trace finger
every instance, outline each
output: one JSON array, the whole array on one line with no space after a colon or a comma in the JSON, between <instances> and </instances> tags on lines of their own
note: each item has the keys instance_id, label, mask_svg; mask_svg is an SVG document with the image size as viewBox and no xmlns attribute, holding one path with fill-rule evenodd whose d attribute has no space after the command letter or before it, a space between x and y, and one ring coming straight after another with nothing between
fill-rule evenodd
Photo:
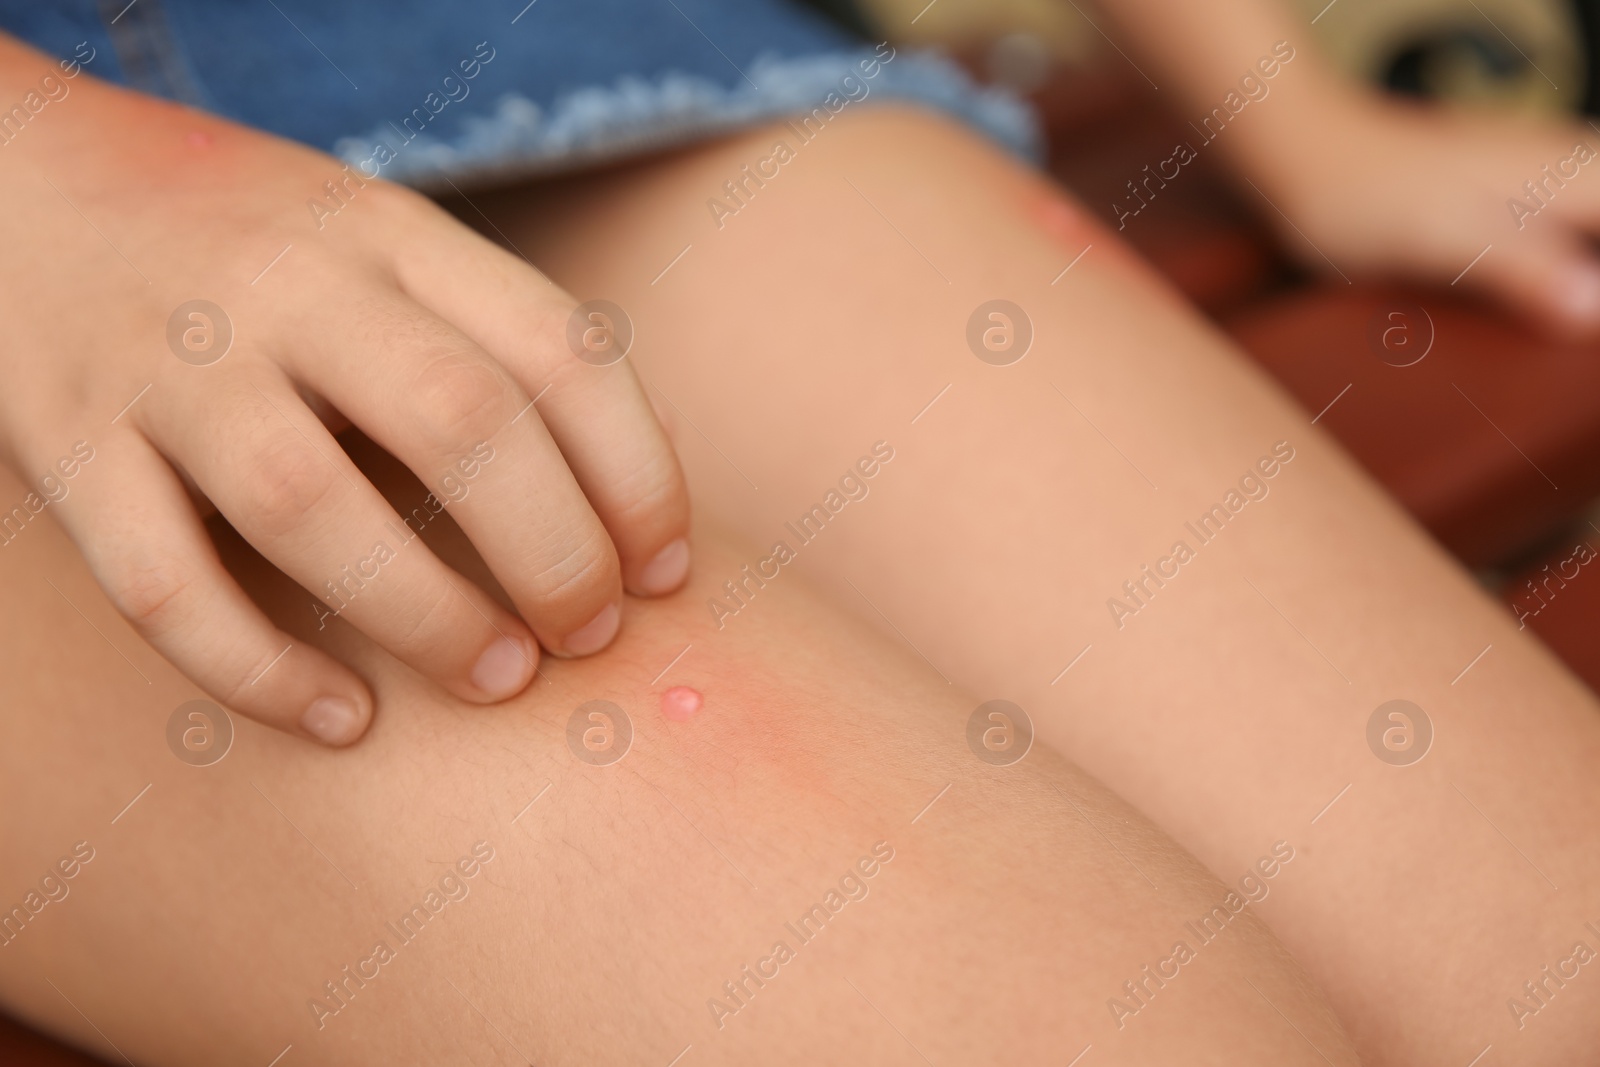
<instances>
[{"instance_id":1,"label":"finger","mask_svg":"<svg viewBox=\"0 0 1600 1067\"><path fill-rule=\"evenodd\" d=\"M331 343L296 355L293 369L374 440L402 461L444 502L547 649L562 655L588 655L609 644L619 626L622 589L617 555L607 533L526 394L497 362L453 327L402 294L393 290L362 296L358 320L330 315L309 333Z\"/></svg>"},{"instance_id":2,"label":"finger","mask_svg":"<svg viewBox=\"0 0 1600 1067\"><path fill-rule=\"evenodd\" d=\"M531 395L541 396L537 409L617 548L627 588L641 595L658 595L677 589L687 577L689 505L686 484L678 460L626 355L619 349L632 333L628 323L608 320L599 310L584 317L578 339L592 341L581 358L573 350L569 333L574 301L522 260L440 213L436 226L415 230L410 239L430 253L399 256L395 265L403 286L420 302L459 328L499 361Z\"/></svg>"},{"instance_id":3,"label":"finger","mask_svg":"<svg viewBox=\"0 0 1600 1067\"><path fill-rule=\"evenodd\" d=\"M64 522L110 600L149 643L208 694L234 711L280 730L335 746L351 744L365 732L372 714L372 696L358 677L325 653L278 630L226 571L175 473L147 441L128 432L99 447L91 478L82 480L59 505Z\"/></svg>"},{"instance_id":4,"label":"finger","mask_svg":"<svg viewBox=\"0 0 1600 1067\"><path fill-rule=\"evenodd\" d=\"M1518 234L1516 239L1494 244L1466 276L1478 288L1496 295L1539 324L1559 334L1575 337L1590 336L1600 329L1600 260L1572 233L1554 229L1542 233L1530 229Z\"/></svg>"},{"instance_id":5,"label":"finger","mask_svg":"<svg viewBox=\"0 0 1600 1067\"><path fill-rule=\"evenodd\" d=\"M434 556L411 525L395 513L283 379L256 381L237 375L213 382L205 405L179 395L171 401L184 416L156 414L157 446L185 468L237 531L268 560L394 656L463 699L479 703L501 700L522 690L532 678L539 654L531 635L517 618Z\"/></svg>"}]
</instances>

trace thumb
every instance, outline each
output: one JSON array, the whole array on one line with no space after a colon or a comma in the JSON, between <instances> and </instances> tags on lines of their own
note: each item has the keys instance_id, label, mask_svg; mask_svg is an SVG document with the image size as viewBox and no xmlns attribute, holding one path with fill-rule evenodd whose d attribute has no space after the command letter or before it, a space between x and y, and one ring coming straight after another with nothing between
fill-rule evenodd
<instances>
[{"instance_id":1,"label":"thumb","mask_svg":"<svg viewBox=\"0 0 1600 1067\"><path fill-rule=\"evenodd\" d=\"M1600 334L1600 261L1573 232L1539 233L1529 230L1493 245L1460 281L1497 297L1551 333L1574 339Z\"/></svg>"}]
</instances>

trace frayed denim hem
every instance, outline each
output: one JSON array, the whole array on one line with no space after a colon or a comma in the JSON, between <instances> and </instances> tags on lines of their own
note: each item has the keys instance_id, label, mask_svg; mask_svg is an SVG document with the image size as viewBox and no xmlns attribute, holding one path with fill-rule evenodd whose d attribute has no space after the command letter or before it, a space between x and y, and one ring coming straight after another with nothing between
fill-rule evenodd
<instances>
[{"instance_id":1,"label":"frayed denim hem","mask_svg":"<svg viewBox=\"0 0 1600 1067\"><path fill-rule=\"evenodd\" d=\"M492 114L465 117L456 136L445 138L388 123L365 137L340 137L334 153L367 176L377 176L433 192L461 184L483 186L578 169L717 136L764 121L820 110L829 116L878 99L921 103L963 119L1007 149L1035 163L1042 158L1042 138L1032 109L1006 91L977 86L953 62L936 53L891 54L887 60L871 51L816 54L793 58L761 57L730 87L697 75L670 73L653 80L629 76L608 87L588 87L565 95L546 108L518 93L500 97ZM863 60L879 64L871 78L861 73Z\"/></svg>"}]
</instances>

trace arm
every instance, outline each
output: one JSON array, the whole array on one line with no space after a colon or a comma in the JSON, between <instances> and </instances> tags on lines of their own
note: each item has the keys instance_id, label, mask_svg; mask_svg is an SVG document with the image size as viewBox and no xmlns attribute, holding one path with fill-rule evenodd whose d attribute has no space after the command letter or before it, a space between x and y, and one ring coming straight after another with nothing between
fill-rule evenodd
<instances>
[{"instance_id":1,"label":"arm","mask_svg":"<svg viewBox=\"0 0 1600 1067\"><path fill-rule=\"evenodd\" d=\"M1313 269L1346 276L1393 275L1470 287L1493 294L1549 328L1573 335L1600 330L1600 265L1586 239L1600 228L1600 176L1588 173L1597 139L1587 127L1487 113L1474 114L1399 100L1347 81L1317 55L1312 30L1276 0L1226 0L1202 5L1150 0L1101 0L1110 14L1157 71L1156 81L1179 99L1179 112L1199 118L1222 104L1230 92L1245 97L1239 81L1248 73L1264 84L1269 94L1252 103L1216 139L1216 147L1272 204L1259 207L1282 231L1286 245ZM1293 59L1270 79L1261 78L1257 63L1280 42L1293 50Z\"/></svg>"}]
</instances>

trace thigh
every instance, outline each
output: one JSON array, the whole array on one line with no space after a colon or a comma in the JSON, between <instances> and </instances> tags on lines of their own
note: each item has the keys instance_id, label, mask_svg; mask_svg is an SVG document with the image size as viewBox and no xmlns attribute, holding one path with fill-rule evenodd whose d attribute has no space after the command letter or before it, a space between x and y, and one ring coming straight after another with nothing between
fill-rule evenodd
<instances>
[{"instance_id":1,"label":"thigh","mask_svg":"<svg viewBox=\"0 0 1600 1067\"><path fill-rule=\"evenodd\" d=\"M228 562L294 636L350 655L373 682L379 713L370 735L352 750L323 750L239 719L220 760L182 706L197 694L116 618L58 529L44 516L0 554L0 668L3 915L0 992L6 1007L118 1063L252 1063L1064 1063L1093 1046L1086 1063L1355 1063L1339 1023L1254 913L1248 891L1223 885L1101 786L1039 749L1012 763L969 738L975 702L869 629L816 603L793 572L768 583L761 616L719 631L701 606L748 554L702 527L690 589L660 602L628 602L623 636L605 653L580 661L547 660L530 692L497 707L465 706L393 662L220 531ZM368 448L356 455L404 514L426 491ZM444 514L422 528L432 547L475 579L488 577ZM679 684L701 692L704 706L663 715L663 692ZM1273 862L1299 863L1286 843ZM0 498L22 492L4 475ZM275 669L295 669L293 645Z\"/></svg>"},{"instance_id":2,"label":"thigh","mask_svg":"<svg viewBox=\"0 0 1600 1067\"><path fill-rule=\"evenodd\" d=\"M501 232L581 298L606 297L627 308L636 330L635 359L675 434L704 508L762 546L784 541L829 596L958 685L1025 706L1042 736L1140 807L1219 873L1235 871L1270 840L1291 839L1307 858L1263 906L1274 926L1327 990L1373 1062L1464 1064L1486 1048L1531 1063L1562 1063L1600 1036L1600 979L1582 969L1600 928L1599 725L1594 701L1391 505L1326 436L1064 195L963 130L925 115L887 109L846 113L809 140L781 125L659 164L480 203ZM760 620L768 593L737 573L702 609L730 632ZM894 456L860 477L877 441Z\"/></svg>"}]
</instances>

